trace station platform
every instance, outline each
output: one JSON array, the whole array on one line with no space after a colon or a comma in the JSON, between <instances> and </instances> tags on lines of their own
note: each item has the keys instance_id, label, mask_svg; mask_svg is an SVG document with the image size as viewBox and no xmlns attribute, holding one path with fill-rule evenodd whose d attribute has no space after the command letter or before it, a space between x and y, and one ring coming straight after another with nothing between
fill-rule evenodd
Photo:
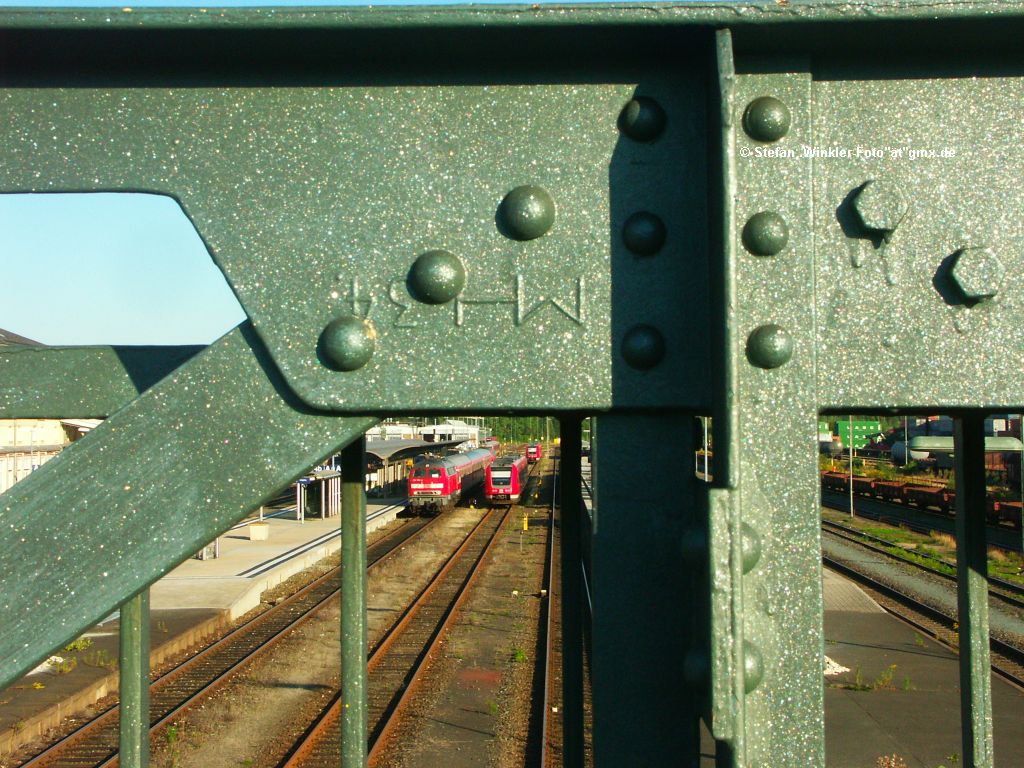
<instances>
[{"instance_id":1,"label":"station platform","mask_svg":"<svg viewBox=\"0 0 1024 768\"><path fill-rule=\"evenodd\" d=\"M905 765L909 768L953 768L964 764L960 739L959 669L957 656L884 611L850 580L824 568L825 638L826 671L825 676L826 749L828 768L877 768L882 765ZM996 765L1013 765L1024 752L1024 732L1019 715L1024 702L1024 693L998 676L991 677ZM896 754L902 761L883 762Z\"/></svg>"},{"instance_id":2,"label":"station platform","mask_svg":"<svg viewBox=\"0 0 1024 768\"><path fill-rule=\"evenodd\" d=\"M193 558L185 561L150 587L151 643L151 667L155 669L171 657L197 646L260 604L261 594L340 549L340 516L297 520L294 507L266 514L266 540L251 540L248 522L232 528L219 538L219 557L203 560ZM71 653L57 652L63 663L45 663L0 693L0 759L42 736L67 717L80 712L118 689L118 613L114 613L84 635L89 647ZM393 521L406 506L404 498L378 499L367 503L367 529L369 533Z\"/></svg>"}]
</instances>

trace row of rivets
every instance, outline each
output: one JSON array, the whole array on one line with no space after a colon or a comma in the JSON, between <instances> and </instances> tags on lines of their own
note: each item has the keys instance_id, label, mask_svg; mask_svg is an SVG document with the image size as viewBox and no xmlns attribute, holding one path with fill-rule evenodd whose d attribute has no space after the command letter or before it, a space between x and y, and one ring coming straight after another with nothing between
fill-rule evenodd
<instances>
[{"instance_id":1,"label":"row of rivets","mask_svg":"<svg viewBox=\"0 0 1024 768\"><path fill-rule=\"evenodd\" d=\"M618 124L622 133L636 142L652 142L664 133L667 121L666 113L658 103L649 97L639 96L630 100L620 112ZM622 242L628 250L639 256L653 256L661 250L667 238L667 230L661 218L649 211L639 211L628 217L622 228ZM623 338L621 352L623 359L632 367L639 370L650 370L663 359L666 347L664 337L658 329L650 325L642 324L630 329Z\"/></svg>"},{"instance_id":2,"label":"row of rivets","mask_svg":"<svg viewBox=\"0 0 1024 768\"><path fill-rule=\"evenodd\" d=\"M752 101L745 110L742 122L745 132L756 141L767 143L778 141L788 133L791 125L791 115L784 103L772 96L763 96ZM761 257L774 257L783 251L788 244L789 230L784 218L776 211L761 211L751 216L744 226L741 236L742 243L751 254ZM749 362L766 370L776 368L786 363L792 357L793 343L788 333L777 324L765 324L755 329L748 338L746 352ZM742 642L744 691L749 694L756 689L764 678L764 664L762 654L756 645L746 639ZM745 574L753 570L761 556L761 538L753 527L744 521L741 526L742 569Z\"/></svg>"},{"instance_id":3,"label":"row of rivets","mask_svg":"<svg viewBox=\"0 0 1024 768\"><path fill-rule=\"evenodd\" d=\"M743 115L742 123L745 131L754 140L766 143L778 141L788 133L791 125L791 115L784 103L773 96L762 96L749 103ZM741 240L746 250L756 256L769 257L776 256L784 250L788 243L789 229L783 217L775 211L760 211L749 218L741 232ZM755 329L748 338L746 352L749 362L766 370L776 368L786 363L791 358L793 349L792 339L783 328L775 324L766 324Z\"/></svg>"},{"instance_id":4,"label":"row of rivets","mask_svg":"<svg viewBox=\"0 0 1024 768\"><path fill-rule=\"evenodd\" d=\"M511 239L523 241L535 239L547 233L553 225L555 217L555 204L549 193L538 185L524 185L514 189L505 195L498 208L497 222L500 232ZM444 304L456 298L465 287L467 275L466 267L457 256L445 250L438 249L423 253L414 261L407 278L407 289L415 300L432 305ZM354 371L367 364L375 351L377 334L372 321L351 315L336 318L326 326L319 339L321 357L329 367L339 371Z\"/></svg>"}]
</instances>

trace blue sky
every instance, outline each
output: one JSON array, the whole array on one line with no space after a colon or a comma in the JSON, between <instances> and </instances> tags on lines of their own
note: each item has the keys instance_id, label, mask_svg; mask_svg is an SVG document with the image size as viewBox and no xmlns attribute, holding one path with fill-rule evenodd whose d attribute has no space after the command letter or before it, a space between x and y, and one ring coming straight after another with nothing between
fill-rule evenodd
<instances>
[{"instance_id":1,"label":"blue sky","mask_svg":"<svg viewBox=\"0 0 1024 768\"><path fill-rule=\"evenodd\" d=\"M41 194L37 195L0 195L0 260L3 264L3 297L0 301L0 327L46 344L182 344L209 343L242 320L245 314L181 208L170 197L136 194Z\"/></svg>"},{"instance_id":2,"label":"blue sky","mask_svg":"<svg viewBox=\"0 0 1024 768\"><path fill-rule=\"evenodd\" d=\"M243 311L182 211L169 199L146 195L0 195L0 264L3 270L0 327L47 344L190 344L211 342L245 318ZM320 6L359 6L367 3L301 1L235 2L225 0L205 4L184 0L161 0L126 3L92 0L45 2L38 0L0 0L0 7L131 7ZM373 5L448 5L452 2L391 2L384 0Z\"/></svg>"}]
</instances>

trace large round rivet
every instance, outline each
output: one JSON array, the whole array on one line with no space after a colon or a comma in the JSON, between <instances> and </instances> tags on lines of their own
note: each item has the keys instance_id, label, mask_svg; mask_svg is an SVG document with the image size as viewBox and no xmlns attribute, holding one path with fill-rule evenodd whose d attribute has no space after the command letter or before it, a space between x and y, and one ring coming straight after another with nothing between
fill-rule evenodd
<instances>
[{"instance_id":1,"label":"large round rivet","mask_svg":"<svg viewBox=\"0 0 1024 768\"><path fill-rule=\"evenodd\" d=\"M758 648L748 641L744 640L743 647L744 687L746 693L751 693L763 681L764 671L763 658Z\"/></svg>"},{"instance_id":2,"label":"large round rivet","mask_svg":"<svg viewBox=\"0 0 1024 768\"><path fill-rule=\"evenodd\" d=\"M777 368L790 360L793 350L793 340L783 328L775 324L767 324L759 327L752 332L748 338L746 351L749 361L756 366L766 369Z\"/></svg>"},{"instance_id":3,"label":"large round rivet","mask_svg":"<svg viewBox=\"0 0 1024 768\"><path fill-rule=\"evenodd\" d=\"M753 215L747 222L742 231L742 240L746 249L755 255L762 256L774 256L784 249L788 241L788 226L780 215L772 211L763 211Z\"/></svg>"},{"instance_id":4,"label":"large round rivet","mask_svg":"<svg viewBox=\"0 0 1024 768\"><path fill-rule=\"evenodd\" d=\"M741 538L742 568L744 573L748 573L756 566L761 554L761 539L758 533L747 523L741 523Z\"/></svg>"},{"instance_id":5,"label":"large round rivet","mask_svg":"<svg viewBox=\"0 0 1024 768\"><path fill-rule=\"evenodd\" d=\"M550 230L555 218L555 204L549 193L541 187L533 185L524 185L511 190L500 203L498 214L502 233L513 239L524 241L538 238Z\"/></svg>"},{"instance_id":6,"label":"large round rivet","mask_svg":"<svg viewBox=\"0 0 1024 768\"><path fill-rule=\"evenodd\" d=\"M622 356L631 367L642 370L650 369L658 364L665 355L665 342L661 332L648 324L635 326L627 332L622 342L621 348Z\"/></svg>"},{"instance_id":7,"label":"large round rivet","mask_svg":"<svg viewBox=\"0 0 1024 768\"><path fill-rule=\"evenodd\" d=\"M765 96L756 99L749 104L743 116L743 126L748 135L755 140L763 142L774 142L785 136L791 126L791 115L785 104L775 97Z\"/></svg>"},{"instance_id":8,"label":"large round rivet","mask_svg":"<svg viewBox=\"0 0 1024 768\"><path fill-rule=\"evenodd\" d=\"M666 239L666 227L660 218L653 213L642 211L633 214L625 222L622 233L623 242L629 250L638 255L648 256L656 254L664 244Z\"/></svg>"},{"instance_id":9,"label":"large round rivet","mask_svg":"<svg viewBox=\"0 0 1024 768\"><path fill-rule=\"evenodd\" d=\"M327 325L320 337L320 347L323 360L333 369L341 371L354 371L364 366L374 354L377 332L371 321L350 314L336 319Z\"/></svg>"},{"instance_id":10,"label":"large round rivet","mask_svg":"<svg viewBox=\"0 0 1024 768\"><path fill-rule=\"evenodd\" d=\"M452 300L462 292L466 281L466 270L462 263L456 256L445 250L433 250L421 254L412 265L408 276L407 285L412 296L419 301L428 304L442 304Z\"/></svg>"},{"instance_id":11,"label":"large round rivet","mask_svg":"<svg viewBox=\"0 0 1024 768\"><path fill-rule=\"evenodd\" d=\"M658 137L664 130L667 120L665 112L658 103L647 97L640 96L629 101L622 110L619 117L619 128L627 136L637 141L650 141Z\"/></svg>"}]
</instances>

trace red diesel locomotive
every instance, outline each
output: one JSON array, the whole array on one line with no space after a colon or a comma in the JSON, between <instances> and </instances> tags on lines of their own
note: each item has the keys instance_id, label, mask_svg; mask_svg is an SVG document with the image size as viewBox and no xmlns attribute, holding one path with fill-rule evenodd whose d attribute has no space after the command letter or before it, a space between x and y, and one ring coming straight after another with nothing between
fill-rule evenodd
<instances>
[{"instance_id":1,"label":"red diesel locomotive","mask_svg":"<svg viewBox=\"0 0 1024 768\"><path fill-rule=\"evenodd\" d=\"M486 475L485 496L492 505L507 504L514 504L519 502L525 482L527 471L527 456L522 455L499 458L487 468Z\"/></svg>"},{"instance_id":2,"label":"red diesel locomotive","mask_svg":"<svg viewBox=\"0 0 1024 768\"><path fill-rule=\"evenodd\" d=\"M494 460L494 455L489 449L478 449L462 454L455 454L442 458L432 458L414 467L408 481L409 511L419 514L436 513L453 507L464 497L484 481L486 470Z\"/></svg>"},{"instance_id":3,"label":"red diesel locomotive","mask_svg":"<svg viewBox=\"0 0 1024 768\"><path fill-rule=\"evenodd\" d=\"M542 446L538 443L527 445L527 450L526 455L528 463L532 464L537 462L542 456Z\"/></svg>"}]
</instances>

